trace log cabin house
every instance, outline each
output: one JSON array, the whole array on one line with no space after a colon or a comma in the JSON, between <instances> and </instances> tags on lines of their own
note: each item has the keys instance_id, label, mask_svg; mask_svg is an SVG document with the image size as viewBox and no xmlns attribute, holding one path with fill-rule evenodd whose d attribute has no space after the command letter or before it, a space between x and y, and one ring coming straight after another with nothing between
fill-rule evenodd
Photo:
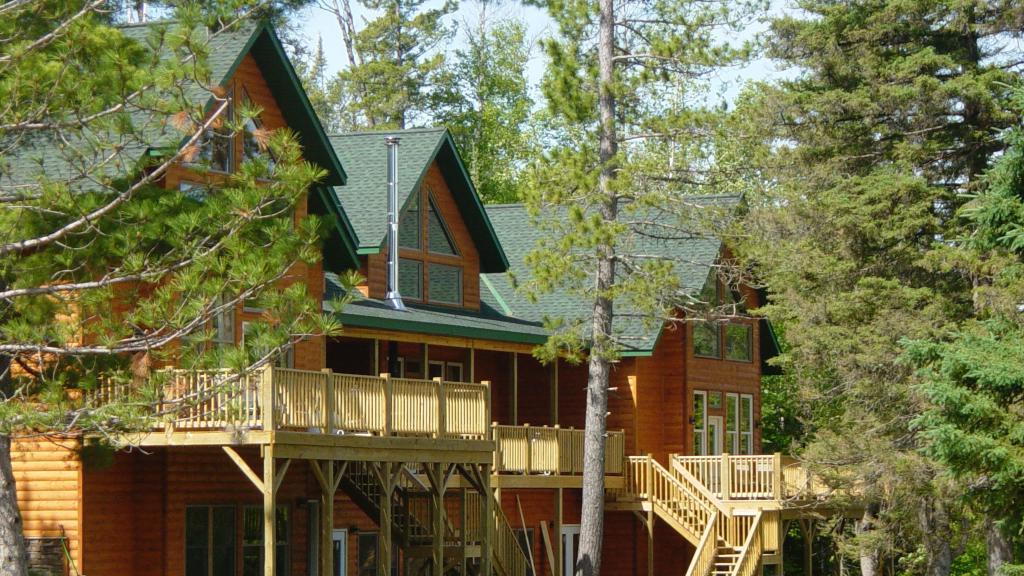
<instances>
[{"instance_id":1,"label":"log cabin house","mask_svg":"<svg viewBox=\"0 0 1024 576\"><path fill-rule=\"evenodd\" d=\"M337 226L324 246L323 261L296 273L326 305L340 287L336 274L356 268L366 279L356 300L338 312L346 330L341 338L314 337L298 342L275 363L212 395L220 373L172 372L173 388L196 394L201 402L137 437L107 460L89 458L83 437L35 438L16 441L13 461L25 530L36 567L42 572L96 576L190 576L435 574L570 575L579 535L586 368L561 361L542 366L530 352L547 338L542 317L572 314L578 304L558 293L532 303L515 292L508 274L529 275L523 259L536 236L521 205L482 206L450 135L443 128L326 136L271 26L252 24L218 37L210 52L215 78L262 107L261 124L269 129L290 127L300 136L306 156L330 174L297 211L334 215ZM767 325L752 318L721 323L679 323L658 327L626 326L634 343L614 368L606 459L607 508L603 571L611 575L751 576L767 565L780 564L785 523L823 510L811 477L789 459L760 453L760 384L766 358L776 351ZM682 284L693 291L759 304L755 290L733 295L708 273L726 248L715 238L695 238L663 246L693 263L680 271ZM259 310L241 306L216 318L216 332L225 343L240 342ZM207 154L228 172L246 150L242 135ZM183 164L165 176L165 187L184 189L196 176ZM397 223L389 224L389 167L393 174Z\"/></svg>"}]
</instances>

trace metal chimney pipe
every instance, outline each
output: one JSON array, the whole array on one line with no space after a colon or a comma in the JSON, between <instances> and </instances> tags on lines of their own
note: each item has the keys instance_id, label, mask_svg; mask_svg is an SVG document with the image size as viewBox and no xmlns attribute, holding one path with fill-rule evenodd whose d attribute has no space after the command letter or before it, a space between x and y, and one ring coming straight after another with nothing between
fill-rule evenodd
<instances>
[{"instance_id":1,"label":"metal chimney pipe","mask_svg":"<svg viewBox=\"0 0 1024 576\"><path fill-rule=\"evenodd\" d=\"M398 201L398 149L400 137L394 136L388 136L385 141L387 145L388 225L387 241L388 245L388 263L387 288L385 300L390 307L397 310L406 310L398 288L399 282L399 253L398 223L400 207Z\"/></svg>"}]
</instances>

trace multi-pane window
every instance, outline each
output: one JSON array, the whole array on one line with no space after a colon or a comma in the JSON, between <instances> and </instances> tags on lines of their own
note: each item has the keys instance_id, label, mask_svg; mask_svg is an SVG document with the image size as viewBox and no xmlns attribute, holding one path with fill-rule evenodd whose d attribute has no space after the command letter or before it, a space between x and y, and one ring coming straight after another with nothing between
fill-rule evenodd
<instances>
[{"instance_id":1,"label":"multi-pane window","mask_svg":"<svg viewBox=\"0 0 1024 576\"><path fill-rule=\"evenodd\" d=\"M730 323L725 326L725 358L728 360L749 362L752 358L752 330L750 325L745 323Z\"/></svg>"},{"instance_id":2,"label":"multi-pane window","mask_svg":"<svg viewBox=\"0 0 1024 576\"><path fill-rule=\"evenodd\" d=\"M402 211L399 221L399 245L401 252L399 263L399 291L404 299L449 305L461 305L463 301L463 270L457 246L441 215L431 191L425 185L411 197Z\"/></svg>"},{"instance_id":3,"label":"multi-pane window","mask_svg":"<svg viewBox=\"0 0 1024 576\"><path fill-rule=\"evenodd\" d=\"M234 154L234 138L228 126L228 120L234 117L233 97L230 93L227 97L227 105L218 118L213 121L203 134L198 148L197 163L212 171L227 173L232 171Z\"/></svg>"},{"instance_id":4,"label":"multi-pane window","mask_svg":"<svg viewBox=\"0 0 1024 576\"><path fill-rule=\"evenodd\" d=\"M244 321L242 323L242 337L241 341L242 347L246 350L251 361L257 361L267 354L267 349L258 345L254 342L255 336L255 323ZM286 344L281 350L273 359L274 366L281 368L294 368L294 344Z\"/></svg>"},{"instance_id":5,"label":"multi-pane window","mask_svg":"<svg viewBox=\"0 0 1024 576\"><path fill-rule=\"evenodd\" d=\"M459 382L463 381L463 364L459 362L431 361L428 364L428 379L442 378L446 381L453 382Z\"/></svg>"},{"instance_id":6,"label":"multi-pane window","mask_svg":"<svg viewBox=\"0 0 1024 576\"><path fill-rule=\"evenodd\" d=\"M532 555L532 545L534 538L534 530L531 528L517 528L514 529L517 542L525 555L528 557ZM527 562L524 567L524 576L534 576L534 573L532 569L532 562Z\"/></svg>"},{"instance_id":7,"label":"multi-pane window","mask_svg":"<svg viewBox=\"0 0 1024 576\"><path fill-rule=\"evenodd\" d=\"M694 433L694 455L700 455L708 454L706 430L707 414L707 394L703 391L694 391L693 396L693 405L692 414Z\"/></svg>"},{"instance_id":8,"label":"multi-pane window","mask_svg":"<svg viewBox=\"0 0 1024 576\"><path fill-rule=\"evenodd\" d=\"M246 506L243 511L242 570L242 576L263 576L264 562L264 539L263 508L258 506ZM281 506L276 509L275 520L275 576L288 576L290 564L289 557L289 515L288 508Z\"/></svg>"},{"instance_id":9,"label":"multi-pane window","mask_svg":"<svg viewBox=\"0 0 1024 576\"><path fill-rule=\"evenodd\" d=\"M208 576L231 575L235 573L235 508L231 506L187 506L185 513L185 576Z\"/></svg>"},{"instance_id":10,"label":"multi-pane window","mask_svg":"<svg viewBox=\"0 0 1024 576\"><path fill-rule=\"evenodd\" d=\"M721 358L720 345L720 324L708 321L698 321L693 323L693 331L694 355L699 357L712 358Z\"/></svg>"},{"instance_id":11,"label":"multi-pane window","mask_svg":"<svg viewBox=\"0 0 1024 576\"><path fill-rule=\"evenodd\" d=\"M752 454L754 449L753 442L753 396L748 394L742 394L728 393L726 397L726 446L729 452L736 454Z\"/></svg>"},{"instance_id":12,"label":"multi-pane window","mask_svg":"<svg viewBox=\"0 0 1024 576\"><path fill-rule=\"evenodd\" d=\"M254 116L246 118L243 124L242 139L242 160L261 160L267 163L268 172L272 173L276 165L276 158L267 148L267 134L260 119ZM242 89L245 104L250 105L252 101L247 91Z\"/></svg>"}]
</instances>

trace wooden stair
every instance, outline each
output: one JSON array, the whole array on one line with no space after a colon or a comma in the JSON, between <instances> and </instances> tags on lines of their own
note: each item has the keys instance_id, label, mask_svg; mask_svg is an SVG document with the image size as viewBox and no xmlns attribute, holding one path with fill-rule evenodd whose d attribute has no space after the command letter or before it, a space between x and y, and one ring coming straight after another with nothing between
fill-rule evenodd
<instances>
[{"instance_id":1,"label":"wooden stair","mask_svg":"<svg viewBox=\"0 0 1024 576\"><path fill-rule=\"evenodd\" d=\"M674 458L668 469L649 456L630 456L627 460L624 495L648 508L696 548L685 576L754 576L759 572L764 554L776 553L781 546L778 534L771 538L765 536L765 531L778 530L779 510L764 510L762 506L751 505L747 510L738 510L732 501L729 506Z\"/></svg>"}]
</instances>

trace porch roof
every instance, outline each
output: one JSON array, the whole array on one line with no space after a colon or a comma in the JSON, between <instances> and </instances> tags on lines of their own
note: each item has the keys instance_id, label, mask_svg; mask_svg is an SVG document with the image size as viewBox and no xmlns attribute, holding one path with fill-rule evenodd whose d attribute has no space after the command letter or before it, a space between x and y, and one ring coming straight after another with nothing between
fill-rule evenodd
<instances>
[{"instance_id":1,"label":"porch roof","mask_svg":"<svg viewBox=\"0 0 1024 576\"><path fill-rule=\"evenodd\" d=\"M548 334L540 322L513 318L502 314L486 303L482 303L480 312L464 309L448 308L407 303L404 311L395 310L380 300L358 296L340 312L339 317L345 327L377 329L525 344L538 345L546 341ZM344 292L335 275L326 273L326 286L325 298L329 300L341 296Z\"/></svg>"}]
</instances>

